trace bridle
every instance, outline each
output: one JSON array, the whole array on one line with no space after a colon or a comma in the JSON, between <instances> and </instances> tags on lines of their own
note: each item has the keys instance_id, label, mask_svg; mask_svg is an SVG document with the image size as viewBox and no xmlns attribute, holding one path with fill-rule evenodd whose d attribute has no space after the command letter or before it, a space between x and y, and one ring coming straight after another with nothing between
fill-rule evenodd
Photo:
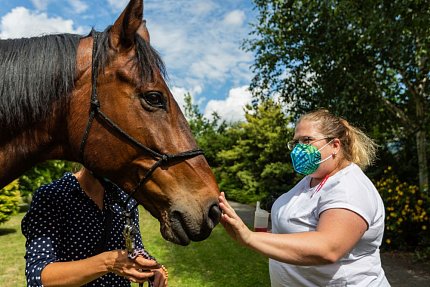
<instances>
[{"instance_id":1,"label":"bridle","mask_svg":"<svg viewBox=\"0 0 430 287\"><path fill-rule=\"evenodd\" d=\"M135 187L129 194L125 203L125 208L126 208L131 198L138 190L141 187L146 183L157 168L163 165L166 165L175 161L183 161L203 154L202 149L196 149L174 154L165 154L157 152L141 143L126 132L121 128L104 113L100 110L100 103L97 96L97 85L98 67L97 63L98 59L97 55L98 51L97 42L99 33L92 29L91 34L93 38L92 59L92 87L90 107L89 116L85 131L80 146L80 160L84 165L84 155L85 147L93 121L96 117L107 125L111 129L118 133L132 144L150 154L153 158L157 160L146 172ZM136 208L139 204L135 204L135 206L127 212L130 212Z\"/></svg>"}]
</instances>

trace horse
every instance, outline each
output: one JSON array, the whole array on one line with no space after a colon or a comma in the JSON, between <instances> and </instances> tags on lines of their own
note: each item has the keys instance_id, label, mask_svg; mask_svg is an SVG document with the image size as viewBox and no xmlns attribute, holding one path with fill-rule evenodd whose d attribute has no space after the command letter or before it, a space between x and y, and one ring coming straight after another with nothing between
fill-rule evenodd
<instances>
[{"instance_id":1,"label":"horse","mask_svg":"<svg viewBox=\"0 0 430 287\"><path fill-rule=\"evenodd\" d=\"M192 241L205 240L219 221L221 213L218 204L219 190L214 176L203 154L199 149L186 120L166 83L166 70L163 62L156 50L150 45L150 37L143 15L143 0L131 0L113 24L101 32L93 31L85 36L70 34L57 34L28 38L0 40L0 167L0 188L5 185L39 162L52 159L60 159L79 162L98 176L109 179L134 198L160 222L160 232L164 239L180 245L187 245Z\"/></svg>"}]
</instances>

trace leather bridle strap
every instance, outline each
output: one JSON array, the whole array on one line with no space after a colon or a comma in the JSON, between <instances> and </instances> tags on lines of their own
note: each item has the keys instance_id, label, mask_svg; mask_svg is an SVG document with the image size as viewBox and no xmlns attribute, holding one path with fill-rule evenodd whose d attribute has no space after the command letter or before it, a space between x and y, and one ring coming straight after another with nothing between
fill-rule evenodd
<instances>
[{"instance_id":1,"label":"leather bridle strap","mask_svg":"<svg viewBox=\"0 0 430 287\"><path fill-rule=\"evenodd\" d=\"M79 155L82 164L84 164L84 153L86 142L88 138L91 127L96 114L100 112L100 104L97 98L97 89L96 85L97 83L98 69L96 63L98 33L94 29L90 32L93 38L92 57L92 88L90 106L90 112L89 117L83 137L81 141Z\"/></svg>"},{"instance_id":2,"label":"leather bridle strap","mask_svg":"<svg viewBox=\"0 0 430 287\"><path fill-rule=\"evenodd\" d=\"M89 117L83 137L80 146L80 160L84 165L84 157L85 147L93 121L97 117L106 124L113 130L118 133L132 144L145 151L150 154L153 158L157 160L146 172L143 178L140 179L137 185L129 195L126 201L126 207L131 197L146 183L157 168L163 165L171 163L174 161L181 161L204 154L201 149L196 149L175 154L165 154L157 152L139 142L122 129L105 114L100 109L100 103L97 97L97 86L98 66L99 52L97 44L99 33L92 29L91 33L93 38L92 59L92 87L90 108ZM136 205L133 209L137 207L137 203Z\"/></svg>"}]
</instances>

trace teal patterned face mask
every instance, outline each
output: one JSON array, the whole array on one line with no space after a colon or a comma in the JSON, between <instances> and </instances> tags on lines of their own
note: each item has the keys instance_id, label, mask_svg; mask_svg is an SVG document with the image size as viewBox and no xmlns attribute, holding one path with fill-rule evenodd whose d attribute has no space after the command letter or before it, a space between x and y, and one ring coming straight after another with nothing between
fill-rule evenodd
<instances>
[{"instance_id":1,"label":"teal patterned face mask","mask_svg":"<svg viewBox=\"0 0 430 287\"><path fill-rule=\"evenodd\" d=\"M314 173L318 168L321 163L327 160L332 157L332 155L321 161L321 155L320 151L331 142L331 141L319 149L312 145L308 144L297 144L292 151L290 155L291 155L294 170L299 173L304 175L308 175Z\"/></svg>"}]
</instances>

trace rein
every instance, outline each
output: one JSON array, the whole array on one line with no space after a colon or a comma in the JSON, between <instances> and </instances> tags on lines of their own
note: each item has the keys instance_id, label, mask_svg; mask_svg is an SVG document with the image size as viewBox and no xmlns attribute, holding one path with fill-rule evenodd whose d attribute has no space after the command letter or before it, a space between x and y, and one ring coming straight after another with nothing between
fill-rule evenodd
<instances>
[{"instance_id":1,"label":"rein","mask_svg":"<svg viewBox=\"0 0 430 287\"><path fill-rule=\"evenodd\" d=\"M128 196L125 205L126 207L131 198L138 190L141 187L148 181L155 170L159 167L178 160L183 161L203 154L202 149L196 149L174 154L165 154L157 152L141 143L122 129L104 113L100 110L101 106L97 96L98 56L99 51L97 43L99 33L92 29L91 33L93 38L92 59L92 87L90 107L89 117L83 137L80 146L80 159L83 164L84 162L84 155L85 147L90 131L93 122L96 117L108 125L112 129L118 133L132 144L138 147L151 155L155 159L157 160L146 172L143 178L141 178L136 186ZM137 208L138 204L137 204L127 212L130 212L136 208Z\"/></svg>"}]
</instances>

